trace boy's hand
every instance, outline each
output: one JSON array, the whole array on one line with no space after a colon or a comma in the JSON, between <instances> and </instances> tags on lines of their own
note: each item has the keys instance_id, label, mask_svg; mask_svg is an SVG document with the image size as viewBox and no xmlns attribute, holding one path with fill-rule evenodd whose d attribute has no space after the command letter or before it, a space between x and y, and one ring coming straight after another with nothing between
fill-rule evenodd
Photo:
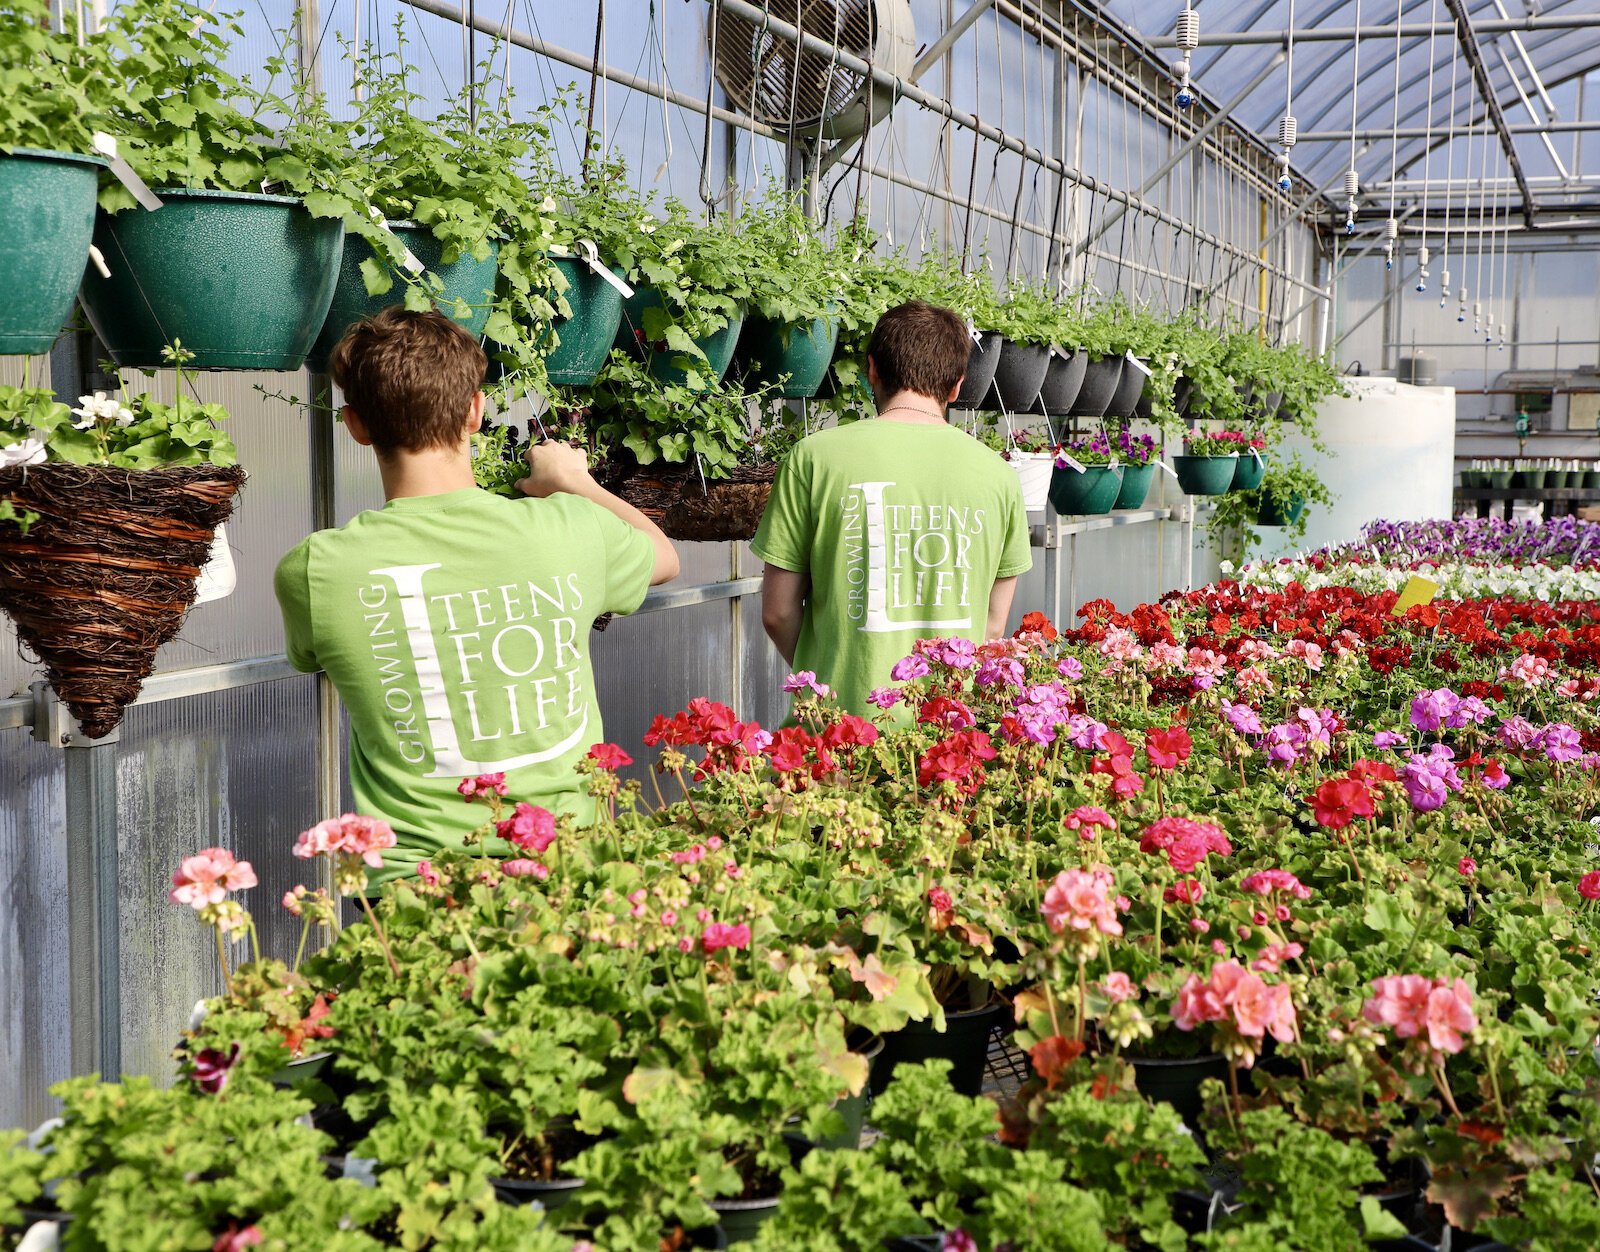
<instances>
[{"instance_id":1,"label":"boy's hand","mask_svg":"<svg viewBox=\"0 0 1600 1252\"><path fill-rule=\"evenodd\" d=\"M582 489L593 482L589 475L587 454L583 450L560 442L547 441L529 446L526 456L529 464L529 474L517 483L518 489L527 496L542 498L561 492L582 494Z\"/></svg>"}]
</instances>

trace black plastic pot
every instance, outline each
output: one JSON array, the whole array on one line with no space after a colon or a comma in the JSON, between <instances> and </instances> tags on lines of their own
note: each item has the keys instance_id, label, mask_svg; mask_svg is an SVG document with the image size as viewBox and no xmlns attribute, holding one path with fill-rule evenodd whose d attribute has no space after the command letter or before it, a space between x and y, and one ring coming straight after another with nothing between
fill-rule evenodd
<instances>
[{"instance_id":1,"label":"black plastic pot","mask_svg":"<svg viewBox=\"0 0 1600 1252\"><path fill-rule=\"evenodd\" d=\"M560 1178L549 1180L519 1180L504 1178L494 1178L491 1183L497 1197L502 1203L515 1206L525 1206L537 1203L547 1211L559 1210L577 1197L585 1185L585 1180L576 1178Z\"/></svg>"},{"instance_id":2,"label":"black plastic pot","mask_svg":"<svg viewBox=\"0 0 1600 1252\"><path fill-rule=\"evenodd\" d=\"M1088 354L1079 348L1063 356L1052 357L1037 400L1030 411L1049 416L1065 416L1069 414L1082 386L1089 364Z\"/></svg>"},{"instance_id":3,"label":"black plastic pot","mask_svg":"<svg viewBox=\"0 0 1600 1252\"><path fill-rule=\"evenodd\" d=\"M1227 1061L1222 1055L1213 1053L1189 1058L1130 1058L1135 1072L1136 1089L1148 1100L1169 1102L1186 1122L1194 1122L1201 1110L1200 1084L1207 1078L1227 1079Z\"/></svg>"},{"instance_id":4,"label":"black plastic pot","mask_svg":"<svg viewBox=\"0 0 1600 1252\"><path fill-rule=\"evenodd\" d=\"M718 1228L724 1232L728 1242L733 1242L754 1239L760 1229L776 1212L781 1198L777 1196L747 1200L717 1199L709 1201L711 1208L718 1213L720 1220Z\"/></svg>"},{"instance_id":5,"label":"black plastic pot","mask_svg":"<svg viewBox=\"0 0 1600 1252\"><path fill-rule=\"evenodd\" d=\"M705 1250L726 1250L729 1246L729 1236L719 1224L686 1232L689 1242L688 1247ZM664 1240L670 1235L671 1231L663 1230Z\"/></svg>"},{"instance_id":6,"label":"black plastic pot","mask_svg":"<svg viewBox=\"0 0 1600 1252\"><path fill-rule=\"evenodd\" d=\"M327 1067L332 1058L332 1053L327 1050L310 1055L293 1059L271 1075L270 1080L275 1088L290 1089L298 1080L320 1076Z\"/></svg>"},{"instance_id":7,"label":"black plastic pot","mask_svg":"<svg viewBox=\"0 0 1600 1252\"><path fill-rule=\"evenodd\" d=\"M1003 337L993 332L979 332L979 340L970 351L965 379L952 407L967 409L975 409L981 406L993 380L1002 354Z\"/></svg>"},{"instance_id":8,"label":"black plastic pot","mask_svg":"<svg viewBox=\"0 0 1600 1252\"><path fill-rule=\"evenodd\" d=\"M1107 407L1105 415L1118 418L1132 417L1140 398L1143 394L1149 375L1131 361L1125 359L1117 387Z\"/></svg>"},{"instance_id":9,"label":"black plastic pot","mask_svg":"<svg viewBox=\"0 0 1600 1252\"><path fill-rule=\"evenodd\" d=\"M1258 410L1265 416L1275 415L1281 407L1283 399L1282 389L1255 396L1255 403Z\"/></svg>"},{"instance_id":10,"label":"black plastic pot","mask_svg":"<svg viewBox=\"0 0 1600 1252\"><path fill-rule=\"evenodd\" d=\"M1021 412L1030 409L1038 397L1052 360L1047 347L1034 344L1022 344L1005 339L1002 345L996 370L984 407L1004 409L1009 412Z\"/></svg>"},{"instance_id":11,"label":"black plastic pot","mask_svg":"<svg viewBox=\"0 0 1600 1252\"><path fill-rule=\"evenodd\" d=\"M1091 360L1088 364L1082 385L1069 412L1073 416L1099 417L1104 415L1115 394L1120 383L1124 365L1123 357L1118 356L1109 356Z\"/></svg>"},{"instance_id":12,"label":"black plastic pot","mask_svg":"<svg viewBox=\"0 0 1600 1252\"><path fill-rule=\"evenodd\" d=\"M1185 375L1180 375L1175 384L1173 398L1173 409L1180 414L1186 414L1194 388L1194 383Z\"/></svg>"},{"instance_id":13,"label":"black plastic pot","mask_svg":"<svg viewBox=\"0 0 1600 1252\"><path fill-rule=\"evenodd\" d=\"M952 1062L950 1081L958 1092L970 1096L981 1094L990 1035L1006 1007L1005 1001L997 999L983 1008L946 1014L946 1031L935 1031L930 1022L911 1022L901 1030L885 1036L884 1050L872 1072L872 1092L876 1097L887 1087L896 1066L902 1062L914 1064L933 1059L946 1059Z\"/></svg>"}]
</instances>

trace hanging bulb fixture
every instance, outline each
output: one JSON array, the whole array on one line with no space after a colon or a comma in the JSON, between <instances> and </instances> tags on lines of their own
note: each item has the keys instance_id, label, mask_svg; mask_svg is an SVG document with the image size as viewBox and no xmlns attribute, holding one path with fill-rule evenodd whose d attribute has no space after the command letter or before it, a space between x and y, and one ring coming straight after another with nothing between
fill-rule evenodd
<instances>
[{"instance_id":1,"label":"hanging bulb fixture","mask_svg":"<svg viewBox=\"0 0 1600 1252\"><path fill-rule=\"evenodd\" d=\"M1293 185L1289 170L1290 152L1296 142L1297 134L1297 119L1291 114L1287 114L1280 120L1278 141L1283 150L1275 159L1280 169L1277 185L1280 190L1286 192L1290 191Z\"/></svg>"},{"instance_id":2,"label":"hanging bulb fixture","mask_svg":"<svg viewBox=\"0 0 1600 1252\"><path fill-rule=\"evenodd\" d=\"M1360 185L1358 172L1352 167L1345 173L1345 191L1347 199L1347 216L1345 224L1345 233L1352 236L1356 230L1355 217L1359 202Z\"/></svg>"},{"instance_id":3,"label":"hanging bulb fixture","mask_svg":"<svg viewBox=\"0 0 1600 1252\"><path fill-rule=\"evenodd\" d=\"M1416 291L1420 293L1426 293L1426 281L1429 276L1428 266L1431 255L1429 248L1424 244L1418 249L1418 257L1420 267Z\"/></svg>"},{"instance_id":4,"label":"hanging bulb fixture","mask_svg":"<svg viewBox=\"0 0 1600 1252\"><path fill-rule=\"evenodd\" d=\"M1394 264L1396 243L1399 225L1397 220L1391 216L1386 223L1385 233L1386 237L1384 250L1386 270L1392 270Z\"/></svg>"},{"instance_id":5,"label":"hanging bulb fixture","mask_svg":"<svg viewBox=\"0 0 1600 1252\"><path fill-rule=\"evenodd\" d=\"M1444 270L1441 275L1440 300L1440 309L1445 307L1451 282L1451 274L1449 270Z\"/></svg>"},{"instance_id":6,"label":"hanging bulb fixture","mask_svg":"<svg viewBox=\"0 0 1600 1252\"><path fill-rule=\"evenodd\" d=\"M1175 101L1176 107L1185 111L1196 102L1197 97L1190 80L1192 66L1189 54L1199 46L1200 26L1198 13L1187 6L1178 16L1175 29L1175 43L1182 54L1182 58L1173 65L1173 73L1179 80Z\"/></svg>"},{"instance_id":7,"label":"hanging bulb fixture","mask_svg":"<svg viewBox=\"0 0 1600 1252\"><path fill-rule=\"evenodd\" d=\"M1480 332L1481 326L1481 301L1474 301L1472 306L1473 318L1473 332L1474 338Z\"/></svg>"}]
</instances>

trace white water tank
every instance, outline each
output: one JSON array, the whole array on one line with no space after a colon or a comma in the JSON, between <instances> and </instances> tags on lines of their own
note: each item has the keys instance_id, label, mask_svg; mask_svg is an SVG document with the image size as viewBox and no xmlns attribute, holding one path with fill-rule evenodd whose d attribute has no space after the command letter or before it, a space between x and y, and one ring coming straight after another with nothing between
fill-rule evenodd
<instances>
[{"instance_id":1,"label":"white water tank","mask_svg":"<svg viewBox=\"0 0 1600 1252\"><path fill-rule=\"evenodd\" d=\"M1257 531L1265 539L1259 555L1283 555L1356 539L1364 525L1375 520L1418 520L1451 517L1453 500L1455 431L1455 389L1412 386L1386 377L1346 378L1350 397L1329 397L1319 408L1316 425L1319 437L1329 450L1328 456L1317 453L1297 430L1287 435L1280 448L1285 459L1296 450L1336 497L1333 506L1310 505L1305 540L1292 546L1280 541L1284 531L1268 528Z\"/></svg>"}]
</instances>

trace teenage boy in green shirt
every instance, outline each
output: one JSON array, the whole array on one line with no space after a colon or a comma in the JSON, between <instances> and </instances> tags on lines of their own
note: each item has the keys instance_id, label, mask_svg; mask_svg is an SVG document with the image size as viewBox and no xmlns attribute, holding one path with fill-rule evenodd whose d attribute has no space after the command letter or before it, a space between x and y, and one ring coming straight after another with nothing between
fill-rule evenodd
<instances>
[{"instance_id":1,"label":"teenage boy in green shirt","mask_svg":"<svg viewBox=\"0 0 1600 1252\"><path fill-rule=\"evenodd\" d=\"M1017 476L999 456L947 422L944 410L959 392L971 347L965 323L952 311L913 300L888 311L875 328L868 348L867 373L877 405L876 418L821 431L802 440L783 463L752 548L764 562L763 623L786 663L831 685L842 708L861 716L874 711L867 694L890 681L890 669L922 637L962 637L979 643L1004 634L1018 576L1031 567L1028 525Z\"/></svg>"},{"instance_id":2,"label":"teenage boy in green shirt","mask_svg":"<svg viewBox=\"0 0 1600 1252\"><path fill-rule=\"evenodd\" d=\"M509 798L586 816L592 807L573 768L591 745L604 739L589 652L589 625L597 615L637 610L649 586L675 578L680 567L672 545L652 521L593 482L583 451L552 442L531 447L523 500L499 497L477 488L470 465L470 438L483 422L485 357L473 337L448 317L393 307L352 327L332 353L329 367L344 396L343 423L356 442L375 450L387 503L341 527L314 533L285 555L274 577L291 662L299 671L325 670L350 712L350 781L358 811L390 822L399 842L389 857L389 877L460 841L485 815L456 792L462 777L504 772Z\"/></svg>"}]
</instances>

